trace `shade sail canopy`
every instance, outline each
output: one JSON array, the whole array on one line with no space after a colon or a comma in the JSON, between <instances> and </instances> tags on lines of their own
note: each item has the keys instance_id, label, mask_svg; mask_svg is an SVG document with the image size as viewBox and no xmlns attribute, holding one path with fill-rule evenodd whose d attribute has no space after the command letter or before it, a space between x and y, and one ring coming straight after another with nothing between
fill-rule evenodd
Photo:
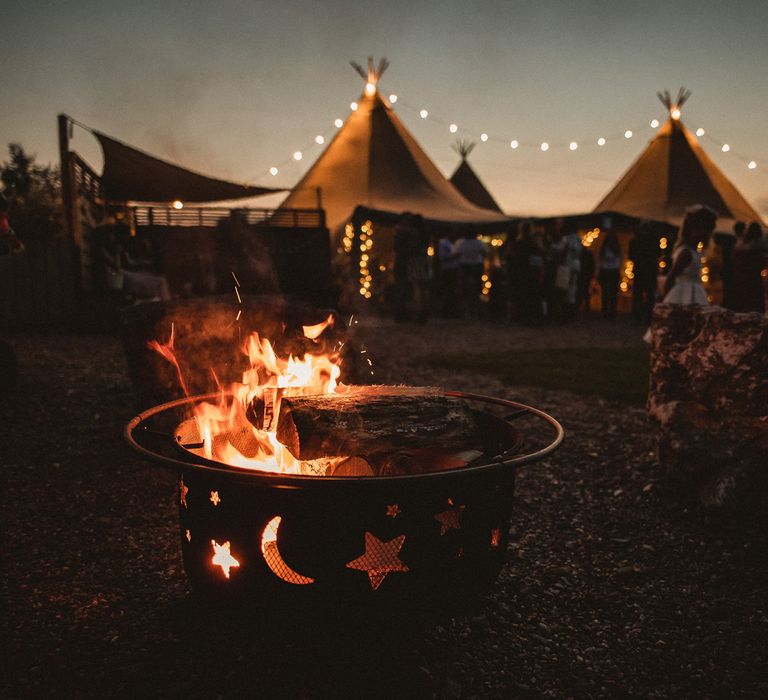
<instances>
[{"instance_id":1,"label":"shade sail canopy","mask_svg":"<svg viewBox=\"0 0 768 700\"><path fill-rule=\"evenodd\" d=\"M184 202L207 202L247 198L274 193L282 190L234 183L205 176L164 161L118 141L94 130L94 134L99 141L104 155L104 166L101 178L105 198L115 201L170 202L176 200Z\"/></svg>"},{"instance_id":2,"label":"shade sail canopy","mask_svg":"<svg viewBox=\"0 0 768 700\"><path fill-rule=\"evenodd\" d=\"M479 207L467 200L441 173L396 116L390 104L376 92L367 90L358 101L358 109L352 113L331 142L280 206L288 208L316 207L319 192L329 228L334 231L349 221L358 205L374 211L394 213L411 212L436 221L473 223L500 222L509 221L505 215Z\"/></svg>"},{"instance_id":3,"label":"shade sail canopy","mask_svg":"<svg viewBox=\"0 0 768 700\"><path fill-rule=\"evenodd\" d=\"M468 162L464 157L461 162L449 180L459 192L470 202L484 209L501 213L501 209Z\"/></svg>"},{"instance_id":4,"label":"shade sail canopy","mask_svg":"<svg viewBox=\"0 0 768 700\"><path fill-rule=\"evenodd\" d=\"M716 209L721 219L762 222L760 216L703 150L695 137L680 120L670 117L644 151L597 206L595 212L617 212L631 216L676 224L682 220L688 207L698 203Z\"/></svg>"}]
</instances>

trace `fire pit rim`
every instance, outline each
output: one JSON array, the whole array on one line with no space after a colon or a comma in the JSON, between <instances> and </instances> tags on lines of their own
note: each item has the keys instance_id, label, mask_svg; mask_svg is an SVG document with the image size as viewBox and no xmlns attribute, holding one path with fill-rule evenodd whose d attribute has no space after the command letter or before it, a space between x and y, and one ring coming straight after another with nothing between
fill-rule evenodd
<instances>
[{"instance_id":1,"label":"fire pit rim","mask_svg":"<svg viewBox=\"0 0 768 700\"><path fill-rule=\"evenodd\" d=\"M123 432L124 438L131 447L144 456L173 467L221 473L231 477L242 477L251 481L263 482L273 488L302 488L309 483L356 484L362 483L391 484L404 481L443 478L462 477L483 472L489 472L508 467L514 468L541 460L556 450L564 440L565 432L560 422L542 410L519 402L478 394L456 391L445 391L445 395L514 409L541 419L555 431L555 437L549 444L533 452L507 457L496 455L486 463L444 471L416 474L381 476L339 477L320 477L307 475L289 474L253 470L202 458L187 461L151 450L138 442L134 436L134 431L138 430L142 423L165 411L201 401L218 399L221 394L216 392L186 397L152 407L138 414L127 423ZM173 435L157 435L173 441Z\"/></svg>"}]
</instances>

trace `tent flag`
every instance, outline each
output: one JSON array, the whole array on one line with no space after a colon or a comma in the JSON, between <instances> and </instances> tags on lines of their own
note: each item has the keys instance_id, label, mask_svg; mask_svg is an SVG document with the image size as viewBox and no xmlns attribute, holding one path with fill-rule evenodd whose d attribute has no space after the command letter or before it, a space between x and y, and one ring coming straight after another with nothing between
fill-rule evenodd
<instances>
[{"instance_id":1,"label":"tent flag","mask_svg":"<svg viewBox=\"0 0 768 700\"><path fill-rule=\"evenodd\" d=\"M348 222L359 205L369 210L394 214L410 212L434 221L477 224L496 222L503 224L511 220L503 214L479 207L469 201L444 177L400 121L389 102L379 94L377 83L386 62L377 71L370 60L368 72L361 67L355 69L368 81L355 109L326 148L281 205L286 208L312 207L320 189L329 229L335 233Z\"/></svg>"},{"instance_id":2,"label":"tent flag","mask_svg":"<svg viewBox=\"0 0 768 700\"><path fill-rule=\"evenodd\" d=\"M721 219L762 222L760 216L703 150L697 139L680 120L681 107L690 94L682 89L675 101L666 93L660 96L671 116L637 159L596 207L594 212L616 212L635 217L676 224L682 220L688 207L698 204L709 206L717 211Z\"/></svg>"},{"instance_id":3,"label":"tent flag","mask_svg":"<svg viewBox=\"0 0 768 700\"><path fill-rule=\"evenodd\" d=\"M210 202L259 196L283 191L279 189L259 187L220 180L193 172L145 153L97 131L92 132L100 142L104 156L104 165L102 178L102 186L106 199L115 201L170 202L176 200L184 202Z\"/></svg>"}]
</instances>

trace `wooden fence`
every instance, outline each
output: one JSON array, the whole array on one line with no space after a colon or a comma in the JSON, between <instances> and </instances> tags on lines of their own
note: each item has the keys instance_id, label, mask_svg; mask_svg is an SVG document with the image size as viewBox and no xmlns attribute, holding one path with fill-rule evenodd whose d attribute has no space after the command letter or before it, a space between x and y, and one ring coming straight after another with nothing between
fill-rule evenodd
<instances>
[{"instance_id":1,"label":"wooden fence","mask_svg":"<svg viewBox=\"0 0 768 700\"><path fill-rule=\"evenodd\" d=\"M47 242L32 242L28 244L24 254L0 255L0 328L5 329L37 328L65 324L72 320L75 309L75 273L76 249L69 240L55 239Z\"/></svg>"}]
</instances>

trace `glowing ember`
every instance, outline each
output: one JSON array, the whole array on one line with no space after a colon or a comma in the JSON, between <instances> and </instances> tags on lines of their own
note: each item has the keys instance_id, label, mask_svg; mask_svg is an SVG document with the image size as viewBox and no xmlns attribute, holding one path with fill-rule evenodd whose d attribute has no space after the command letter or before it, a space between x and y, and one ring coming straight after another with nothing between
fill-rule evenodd
<instances>
[{"instance_id":1,"label":"glowing ember","mask_svg":"<svg viewBox=\"0 0 768 700\"><path fill-rule=\"evenodd\" d=\"M230 568L240 566L240 562L231 555L230 546L230 542L227 541L220 545L214 540L211 540L214 554L211 560L212 564L221 567L226 578L230 579Z\"/></svg>"}]
</instances>

